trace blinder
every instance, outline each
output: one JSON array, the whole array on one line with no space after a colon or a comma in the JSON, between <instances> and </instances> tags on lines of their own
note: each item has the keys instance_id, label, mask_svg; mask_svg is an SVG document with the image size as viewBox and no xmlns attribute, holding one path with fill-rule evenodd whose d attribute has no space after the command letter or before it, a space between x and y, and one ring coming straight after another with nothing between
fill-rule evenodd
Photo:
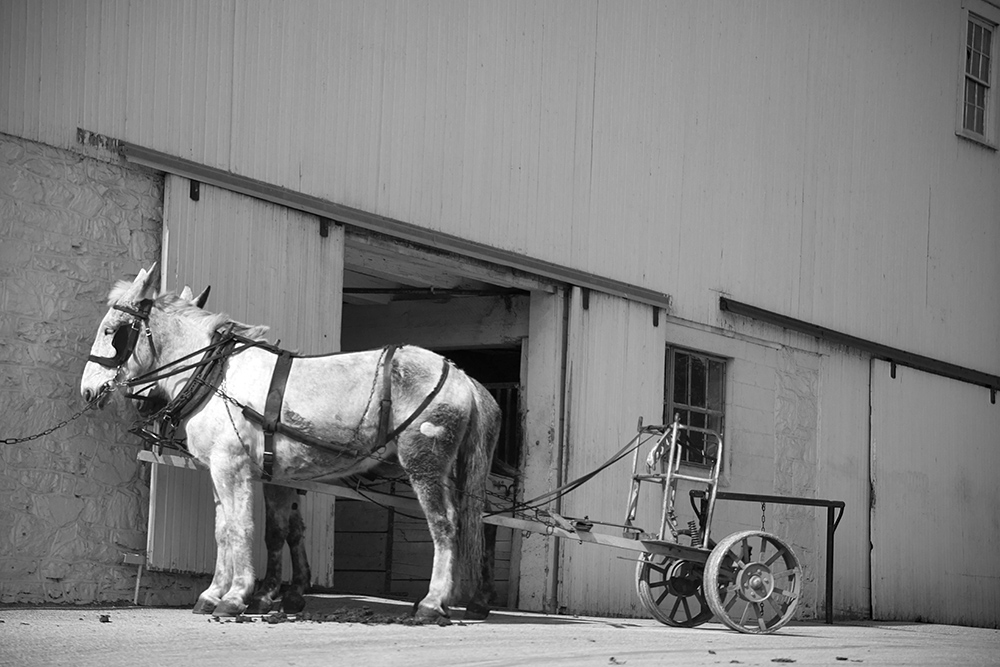
<instances>
[{"instance_id":1,"label":"blinder","mask_svg":"<svg viewBox=\"0 0 1000 667\"><path fill-rule=\"evenodd\" d=\"M118 368L125 364L133 353L141 330L144 324L144 332L152 346L152 335L148 325L149 316L153 303L152 299L144 299L139 303L137 309L127 305L114 304L112 308L130 315L134 318L128 326L124 324L117 329L114 335L112 343L116 353L109 357L93 355L89 355L88 360L108 368Z\"/></svg>"}]
</instances>

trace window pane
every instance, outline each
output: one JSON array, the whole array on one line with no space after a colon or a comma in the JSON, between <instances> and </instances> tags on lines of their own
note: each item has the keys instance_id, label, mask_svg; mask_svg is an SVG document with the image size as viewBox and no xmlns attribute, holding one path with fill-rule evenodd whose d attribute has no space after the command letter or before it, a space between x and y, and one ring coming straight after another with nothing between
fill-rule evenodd
<instances>
[{"instance_id":1,"label":"window pane","mask_svg":"<svg viewBox=\"0 0 1000 667\"><path fill-rule=\"evenodd\" d=\"M973 75L978 77L980 74L980 52L974 51L972 55L971 72Z\"/></svg>"},{"instance_id":2,"label":"window pane","mask_svg":"<svg viewBox=\"0 0 1000 667\"><path fill-rule=\"evenodd\" d=\"M688 425L699 428L705 428L707 425L707 416L705 413L697 412L691 412L689 418Z\"/></svg>"},{"instance_id":3,"label":"window pane","mask_svg":"<svg viewBox=\"0 0 1000 667\"><path fill-rule=\"evenodd\" d=\"M694 463L704 463L704 458L702 454L704 451L704 434L699 432L692 432L688 431L688 441L687 460Z\"/></svg>"},{"instance_id":4,"label":"window pane","mask_svg":"<svg viewBox=\"0 0 1000 667\"><path fill-rule=\"evenodd\" d=\"M689 405L693 406L702 407L706 406L707 367L703 358L691 356L690 359L691 364L690 371L690 381L691 393Z\"/></svg>"},{"instance_id":5,"label":"window pane","mask_svg":"<svg viewBox=\"0 0 1000 667\"><path fill-rule=\"evenodd\" d=\"M983 80L987 85L990 81L990 59L988 55L983 55L981 63L981 68L982 70L979 78Z\"/></svg>"},{"instance_id":6,"label":"window pane","mask_svg":"<svg viewBox=\"0 0 1000 667\"><path fill-rule=\"evenodd\" d=\"M982 26L978 24L974 24L973 41L973 47L975 50L982 51Z\"/></svg>"},{"instance_id":7,"label":"window pane","mask_svg":"<svg viewBox=\"0 0 1000 667\"><path fill-rule=\"evenodd\" d=\"M708 416L707 427L711 430L717 433L722 434L722 419L721 415L714 414Z\"/></svg>"},{"instance_id":8,"label":"window pane","mask_svg":"<svg viewBox=\"0 0 1000 667\"><path fill-rule=\"evenodd\" d=\"M687 387L688 385L688 366L689 358L687 354L675 353L674 376L674 402L678 403L689 404Z\"/></svg>"},{"instance_id":9,"label":"window pane","mask_svg":"<svg viewBox=\"0 0 1000 667\"><path fill-rule=\"evenodd\" d=\"M723 408L723 383L724 379L723 370L723 365L721 362L710 360L709 365L708 388L708 396L707 407L711 410L716 410L721 411Z\"/></svg>"},{"instance_id":10,"label":"window pane","mask_svg":"<svg viewBox=\"0 0 1000 667\"><path fill-rule=\"evenodd\" d=\"M969 20L967 28L967 46L971 48L973 41L974 28L975 24Z\"/></svg>"},{"instance_id":11,"label":"window pane","mask_svg":"<svg viewBox=\"0 0 1000 667\"><path fill-rule=\"evenodd\" d=\"M984 112L981 108L976 108L976 114L975 129L977 133L984 134L985 132L985 125Z\"/></svg>"}]
</instances>

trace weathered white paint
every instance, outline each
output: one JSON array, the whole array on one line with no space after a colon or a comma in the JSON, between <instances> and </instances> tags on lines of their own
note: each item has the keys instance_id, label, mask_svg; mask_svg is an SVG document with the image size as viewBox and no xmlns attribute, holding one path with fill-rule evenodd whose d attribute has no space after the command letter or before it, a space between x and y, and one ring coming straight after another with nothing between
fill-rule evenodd
<instances>
[{"instance_id":1,"label":"weathered white paint","mask_svg":"<svg viewBox=\"0 0 1000 667\"><path fill-rule=\"evenodd\" d=\"M521 484L522 494L521 501L528 500L557 488L561 477L562 418L564 399L563 375L565 360L565 340L568 297L562 290L553 294L534 290L530 295L529 337L522 343L522 372L523 384L521 394L524 405L523 463ZM517 603L519 608L534 611L555 611L556 546L553 539L537 534L525 534L521 540Z\"/></svg>"},{"instance_id":2,"label":"weathered white paint","mask_svg":"<svg viewBox=\"0 0 1000 667\"><path fill-rule=\"evenodd\" d=\"M874 498L871 510L872 534L872 613L876 620L914 620L988 627L1000 627L1000 572L995 555L1000 545L1000 526L998 522L1000 454L997 444L1000 431L1000 410L982 410L988 400L977 387L898 366L893 379L889 363L878 361L872 363L872 425L871 458Z\"/></svg>"},{"instance_id":3,"label":"weathered white paint","mask_svg":"<svg viewBox=\"0 0 1000 667\"><path fill-rule=\"evenodd\" d=\"M211 481L205 471L151 463L153 469L150 492L150 509L147 538L146 564L152 570L192 573L214 573L216 554L214 532L214 505ZM313 585L328 587L334 586L334 497L323 493L311 492L298 497L300 512L306 525L305 544L309 559ZM254 507L258 533L253 546L253 560L258 577L262 577L267 567L267 554L263 538L264 502L258 486ZM286 582L291 576L291 560L286 549L283 555L282 574ZM195 598L199 591L192 591Z\"/></svg>"},{"instance_id":4,"label":"weathered white paint","mask_svg":"<svg viewBox=\"0 0 1000 667\"><path fill-rule=\"evenodd\" d=\"M105 0L91 3L9 2L0 8L5 64L0 75L0 131L71 147L78 126L341 203L673 294L677 316L720 324L715 289L776 311L954 362L1000 373L998 268L1000 165L992 153L954 135L961 1L942 2L596 3L233 2L144 4Z\"/></svg>"},{"instance_id":5,"label":"weathered white paint","mask_svg":"<svg viewBox=\"0 0 1000 667\"><path fill-rule=\"evenodd\" d=\"M73 146L77 126L404 221L671 293L676 317L691 325L693 347L724 354L718 331L759 341L745 349L760 360L734 366L733 427L742 432L732 449L744 490L764 490L776 482L773 413L778 344L819 353L815 494L850 502L839 534L837 606L864 615L868 590L866 492L867 386L859 357L717 312L719 293L876 341L1000 374L1000 163L994 153L954 136L962 2L845 1L709 2L426 3L416 2L235 3L23 2L0 3L0 131L64 147ZM540 381L542 414L550 416L558 373ZM558 442L557 418L533 426L538 443ZM601 350L621 344L619 331L608 328ZM984 402L979 419L991 419L996 408Z\"/></svg>"},{"instance_id":6,"label":"weathered white paint","mask_svg":"<svg viewBox=\"0 0 1000 667\"><path fill-rule=\"evenodd\" d=\"M311 355L339 350L343 253L343 229L331 226L328 237L320 237L317 219L203 184L197 202L191 198L188 180L170 176L165 185L163 286L176 290L190 284L196 293L209 284L214 287L206 307L215 312L225 312L242 322L271 324L270 340L280 339L283 347ZM202 472L195 472L154 464L152 474L149 537L150 567L195 572L212 572L215 557L214 516L210 479ZM333 495L307 494L301 504L307 527L307 549L315 585L333 585ZM263 547L263 502L258 493L257 512L256 565L261 574L266 563ZM283 574L290 576L290 562L286 550Z\"/></svg>"},{"instance_id":7,"label":"weathered white paint","mask_svg":"<svg viewBox=\"0 0 1000 667\"><path fill-rule=\"evenodd\" d=\"M584 308L581 290L575 289L571 299L568 325L565 466L565 480L572 480L599 467L634 435L639 417L647 424L662 423L664 374L664 327L654 327L651 307L595 293L590 294L588 308ZM635 554L561 540L559 607L574 613L598 612L624 616L640 613L635 592ZM561 514L623 523L632 465L630 456L608 468L588 482L584 489L563 497ZM639 525L658 526L659 506L658 494L648 493L641 504Z\"/></svg>"}]
</instances>

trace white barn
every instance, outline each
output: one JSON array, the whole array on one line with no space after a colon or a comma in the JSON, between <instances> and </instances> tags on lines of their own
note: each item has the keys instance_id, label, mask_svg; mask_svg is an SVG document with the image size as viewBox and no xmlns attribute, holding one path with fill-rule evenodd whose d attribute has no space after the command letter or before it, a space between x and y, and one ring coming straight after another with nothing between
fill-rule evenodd
<instances>
[{"instance_id":1,"label":"white barn","mask_svg":"<svg viewBox=\"0 0 1000 667\"><path fill-rule=\"evenodd\" d=\"M936 621L996 627L1000 621L998 474L1000 466L1000 101L996 84L1000 6L990 1L505 2L65 2L4 0L0 5L0 257L0 407L4 438L40 430L80 409L74 391L109 282L157 259L167 288L213 286L213 306L244 320L271 324L283 344L310 352L357 349L403 340L441 349L504 391L516 387L522 493L529 498L592 469L632 436L637 418L660 423L674 412L724 429L729 453L723 472L724 490L843 500L847 508L837 533L832 605L838 617ZM136 448L112 417L90 416L38 441L7 446L0 454L0 553L11 553L11 567L0 568L0 602L77 601L130 597L135 573L108 544L141 551L159 530L163 549L185 530L170 498L194 499L180 473L135 461ZM538 536L513 536L505 600L524 609L620 615L642 614L634 592L634 565L611 551ZM406 523L317 500L310 521L315 553L333 554L318 583L336 587L338 570L378 592L407 594L419 578L404 562L423 548ZM801 617L820 616L827 602L824 511L769 504L764 522L796 548L807 574ZM620 463L561 501L562 513L619 521L624 512L629 470ZM198 586L177 573L198 569L176 562L145 578L149 601L184 602ZM717 512L716 536L761 525L761 506L726 502ZM380 551L376 567L337 539L344 530ZM406 298L433 287L433 299Z\"/></svg>"}]
</instances>

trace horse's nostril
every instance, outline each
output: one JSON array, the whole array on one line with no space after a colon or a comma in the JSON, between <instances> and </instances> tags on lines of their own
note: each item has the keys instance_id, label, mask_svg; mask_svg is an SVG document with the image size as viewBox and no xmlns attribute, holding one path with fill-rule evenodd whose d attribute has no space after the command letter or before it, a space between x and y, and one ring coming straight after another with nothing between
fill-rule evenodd
<instances>
[{"instance_id":1,"label":"horse's nostril","mask_svg":"<svg viewBox=\"0 0 1000 667\"><path fill-rule=\"evenodd\" d=\"M91 401L93 397L93 393L90 389L86 389L83 393L84 398L87 403L91 402Z\"/></svg>"}]
</instances>

